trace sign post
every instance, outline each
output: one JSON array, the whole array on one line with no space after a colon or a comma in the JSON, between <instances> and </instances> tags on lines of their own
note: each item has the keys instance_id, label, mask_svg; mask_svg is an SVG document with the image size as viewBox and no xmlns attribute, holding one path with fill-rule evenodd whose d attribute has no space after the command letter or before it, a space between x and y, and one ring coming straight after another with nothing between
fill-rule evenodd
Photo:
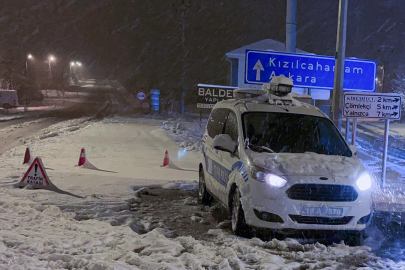
<instances>
[{"instance_id":1,"label":"sign post","mask_svg":"<svg viewBox=\"0 0 405 270\"><path fill-rule=\"evenodd\" d=\"M347 143L349 139L350 123L350 118L346 118L346 128L345 139Z\"/></svg>"},{"instance_id":2,"label":"sign post","mask_svg":"<svg viewBox=\"0 0 405 270\"><path fill-rule=\"evenodd\" d=\"M353 119L352 130L352 145L354 145L354 147L356 143L357 129L357 118L355 118Z\"/></svg>"},{"instance_id":3,"label":"sign post","mask_svg":"<svg viewBox=\"0 0 405 270\"><path fill-rule=\"evenodd\" d=\"M382 170L382 186L384 186L385 185L386 171L387 153L389 136L389 125L390 121L388 118L385 123L384 139L383 146L383 151Z\"/></svg>"},{"instance_id":4,"label":"sign post","mask_svg":"<svg viewBox=\"0 0 405 270\"><path fill-rule=\"evenodd\" d=\"M397 94L387 93L344 93L344 106L343 115L346 117L354 118L353 127L353 135L352 144L355 145L357 118L365 118L384 119L385 121L384 141L383 146L382 171L382 187L385 183L387 155L389 134L389 126L390 120L401 120L401 102L402 104L401 96Z\"/></svg>"}]
</instances>

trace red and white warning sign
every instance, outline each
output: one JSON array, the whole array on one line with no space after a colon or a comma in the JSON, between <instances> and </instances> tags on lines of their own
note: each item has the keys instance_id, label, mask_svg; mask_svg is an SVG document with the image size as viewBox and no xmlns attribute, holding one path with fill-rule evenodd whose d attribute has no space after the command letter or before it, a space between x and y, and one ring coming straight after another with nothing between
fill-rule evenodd
<instances>
[{"instance_id":1,"label":"red and white warning sign","mask_svg":"<svg viewBox=\"0 0 405 270\"><path fill-rule=\"evenodd\" d=\"M141 91L137 93L137 99L141 101L142 101L146 98L146 94L142 91Z\"/></svg>"},{"instance_id":2,"label":"red and white warning sign","mask_svg":"<svg viewBox=\"0 0 405 270\"><path fill-rule=\"evenodd\" d=\"M30 185L35 188L42 188L50 186L50 181L43 164L41 158L37 157L36 157L32 163L23 177L19 184L20 188L25 186Z\"/></svg>"}]
</instances>

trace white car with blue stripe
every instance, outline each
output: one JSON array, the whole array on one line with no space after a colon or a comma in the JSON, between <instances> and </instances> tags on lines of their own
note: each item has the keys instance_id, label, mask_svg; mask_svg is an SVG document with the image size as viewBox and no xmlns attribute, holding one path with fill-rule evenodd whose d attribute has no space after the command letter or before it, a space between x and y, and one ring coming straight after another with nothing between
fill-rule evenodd
<instances>
[{"instance_id":1,"label":"white car with blue stripe","mask_svg":"<svg viewBox=\"0 0 405 270\"><path fill-rule=\"evenodd\" d=\"M239 235L249 235L253 230L263 229L271 231L285 232L300 230L311 231L342 232L358 242L372 215L372 203L371 196L372 178L364 166L357 158L355 148L348 145L329 118L318 108L297 100L291 93L280 93L275 91L249 90L235 90L234 94L237 98L217 103L211 113L203 138L202 158L199 168L199 200L206 205L214 198L230 210L232 221L232 230Z\"/></svg>"}]
</instances>

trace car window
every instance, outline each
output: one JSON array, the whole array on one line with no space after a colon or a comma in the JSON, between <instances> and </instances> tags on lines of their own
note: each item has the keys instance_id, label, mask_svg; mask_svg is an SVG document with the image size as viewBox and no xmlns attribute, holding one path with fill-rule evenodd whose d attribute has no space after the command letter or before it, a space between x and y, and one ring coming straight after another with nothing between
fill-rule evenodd
<instances>
[{"instance_id":1,"label":"car window","mask_svg":"<svg viewBox=\"0 0 405 270\"><path fill-rule=\"evenodd\" d=\"M234 141L238 141L238 136L237 119L236 114L232 111L230 111L225 124L224 134L228 134L232 139Z\"/></svg>"},{"instance_id":2,"label":"car window","mask_svg":"<svg viewBox=\"0 0 405 270\"><path fill-rule=\"evenodd\" d=\"M277 153L298 153L313 152L318 154L331 155L337 155L351 157L352 153L348 146L331 121L325 118L308 115L285 113L251 112L253 113L244 113L243 118L244 134L249 140L250 144L258 146L264 146L271 149Z\"/></svg>"},{"instance_id":3,"label":"car window","mask_svg":"<svg viewBox=\"0 0 405 270\"><path fill-rule=\"evenodd\" d=\"M217 135L222 134L224 126L225 121L229 111L228 109L220 108L218 109L214 109L211 113L207 126L208 134L211 138L213 138Z\"/></svg>"}]
</instances>

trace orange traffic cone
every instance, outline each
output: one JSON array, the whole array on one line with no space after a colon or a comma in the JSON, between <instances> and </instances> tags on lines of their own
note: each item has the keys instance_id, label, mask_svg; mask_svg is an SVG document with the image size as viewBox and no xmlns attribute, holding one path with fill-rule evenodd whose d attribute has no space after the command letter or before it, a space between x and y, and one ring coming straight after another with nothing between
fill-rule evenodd
<instances>
[{"instance_id":1,"label":"orange traffic cone","mask_svg":"<svg viewBox=\"0 0 405 270\"><path fill-rule=\"evenodd\" d=\"M160 167L164 167L168 165L169 163L169 155L167 150L166 149L165 156L163 161L163 165Z\"/></svg>"},{"instance_id":2,"label":"orange traffic cone","mask_svg":"<svg viewBox=\"0 0 405 270\"><path fill-rule=\"evenodd\" d=\"M30 148L28 147L27 146L24 158L23 164L27 164L30 163L31 159Z\"/></svg>"},{"instance_id":3,"label":"orange traffic cone","mask_svg":"<svg viewBox=\"0 0 405 270\"><path fill-rule=\"evenodd\" d=\"M82 148L81 151L79 159L78 166L80 166L84 165L85 161L86 163L85 148Z\"/></svg>"}]
</instances>

